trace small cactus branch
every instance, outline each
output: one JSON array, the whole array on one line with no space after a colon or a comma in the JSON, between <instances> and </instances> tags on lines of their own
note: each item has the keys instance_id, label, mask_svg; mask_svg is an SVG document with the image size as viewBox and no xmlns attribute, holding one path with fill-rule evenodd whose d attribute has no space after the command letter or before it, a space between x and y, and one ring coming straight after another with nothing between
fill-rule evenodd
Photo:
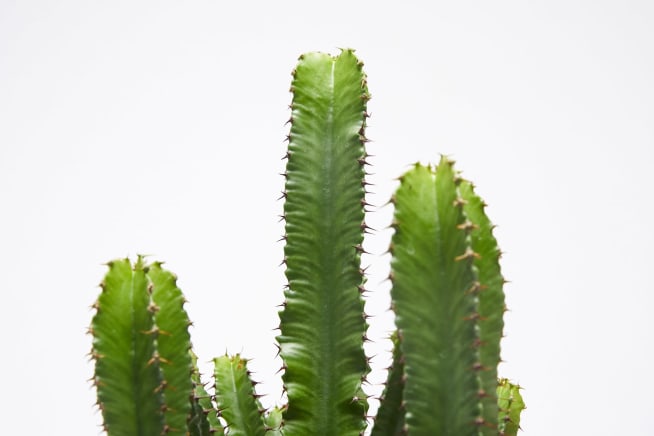
<instances>
[{"instance_id":1,"label":"small cactus branch","mask_svg":"<svg viewBox=\"0 0 654 436\"><path fill-rule=\"evenodd\" d=\"M369 98L362 66L351 50L345 50L335 57L318 53L302 55L294 73L291 126L287 158L284 215L286 223L285 246L286 276L288 280L284 308L280 315L280 334L278 340L285 370L282 378L288 395L288 405L284 417L283 433L288 436L325 435L359 435L366 426L364 399L360 398L361 385L368 368L363 346L366 328L360 291L364 281L359 259L362 250L365 196L364 187L366 102Z\"/></svg>"},{"instance_id":2,"label":"small cactus branch","mask_svg":"<svg viewBox=\"0 0 654 436\"><path fill-rule=\"evenodd\" d=\"M501 274L499 261L500 253L496 240L492 233L493 226L484 211L485 205L481 198L475 194L472 183L462 180L459 186L460 194L465 201L464 211L472 225L469 227L472 250L479 255L473 259L477 274L479 327L479 357L483 370L479 373L481 388L484 393L481 399L482 409L482 415L485 425L480 428L482 436L496 436L498 410L496 393L497 387L497 367L500 361L500 343L504 326L503 317L505 310L505 299L503 288L505 280Z\"/></svg>"},{"instance_id":3,"label":"small cactus branch","mask_svg":"<svg viewBox=\"0 0 654 436\"><path fill-rule=\"evenodd\" d=\"M405 422L404 418L405 414L403 400L404 378L404 366L397 332L395 332L391 338L394 346L392 364L389 369L386 384L375 420L371 436L394 436L402 434L404 430Z\"/></svg>"},{"instance_id":4,"label":"small cactus branch","mask_svg":"<svg viewBox=\"0 0 654 436\"><path fill-rule=\"evenodd\" d=\"M227 433L231 436L264 436L266 432L265 425L259 403L256 397L250 375L247 369L247 361L238 355L232 356L222 356L214 359L215 396L217 407L227 426Z\"/></svg>"},{"instance_id":5,"label":"small cactus branch","mask_svg":"<svg viewBox=\"0 0 654 436\"><path fill-rule=\"evenodd\" d=\"M155 344L154 326L144 260L140 257L134 266L126 259L109 262L109 269L102 283L102 291L95 306L97 311L92 321L93 347L92 354L95 359L95 371L94 380L97 390L98 403L102 412L105 429L109 435L160 435L164 430L162 379Z\"/></svg>"},{"instance_id":6,"label":"small cactus branch","mask_svg":"<svg viewBox=\"0 0 654 436\"><path fill-rule=\"evenodd\" d=\"M264 421L266 429L266 436L282 436L283 409L275 407L264 416Z\"/></svg>"},{"instance_id":7,"label":"small cactus branch","mask_svg":"<svg viewBox=\"0 0 654 436\"><path fill-rule=\"evenodd\" d=\"M520 386L512 384L506 379L500 379L497 390L499 413L498 422L499 420L499 436L516 436L520 426L520 418L521 412L526 408L522 397L520 393Z\"/></svg>"},{"instance_id":8,"label":"small cactus branch","mask_svg":"<svg viewBox=\"0 0 654 436\"><path fill-rule=\"evenodd\" d=\"M473 260L476 256L471 247L468 235L462 227L466 222L452 162L443 157L436 170L418 164L400 178L401 183L394 197L395 212L391 267L392 288L391 292L405 368L404 400L406 405L406 424L409 434L422 435L448 434L460 436L478 436L480 421L479 386L478 373L481 369L477 350L478 338L476 332L477 309L476 294L470 290L477 279L473 267Z\"/></svg>"}]
</instances>

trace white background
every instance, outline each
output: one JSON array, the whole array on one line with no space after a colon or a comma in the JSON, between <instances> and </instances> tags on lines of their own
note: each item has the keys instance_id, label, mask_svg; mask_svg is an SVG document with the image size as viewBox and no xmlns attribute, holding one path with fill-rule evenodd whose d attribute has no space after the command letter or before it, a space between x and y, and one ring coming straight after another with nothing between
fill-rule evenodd
<instances>
[{"instance_id":1,"label":"white background","mask_svg":"<svg viewBox=\"0 0 654 436\"><path fill-rule=\"evenodd\" d=\"M86 333L106 260L143 253L167 262L187 296L195 348L204 363L227 350L250 356L267 405L279 403L281 387L273 342L283 283L280 213L284 146L291 72L300 53L315 50L337 53L339 47L354 47L365 64L371 93L369 130L374 205L385 204L396 184L392 181L416 161L437 161L441 152L450 156L487 201L503 255L508 307L501 374L523 385L527 406L522 422L525 435L650 435L652 414L652 308L654 113L654 3L647 1L463 1L459 2L301 1L105 1L0 1L0 409L2 434L99 435L100 416L93 407L95 393L87 381L93 366L85 359L92 339ZM386 206L368 217L369 224L381 230L367 240L369 275L372 353L376 354L369 392L378 394L388 356L384 338L393 327L388 308L388 256L384 256L392 210Z\"/></svg>"}]
</instances>

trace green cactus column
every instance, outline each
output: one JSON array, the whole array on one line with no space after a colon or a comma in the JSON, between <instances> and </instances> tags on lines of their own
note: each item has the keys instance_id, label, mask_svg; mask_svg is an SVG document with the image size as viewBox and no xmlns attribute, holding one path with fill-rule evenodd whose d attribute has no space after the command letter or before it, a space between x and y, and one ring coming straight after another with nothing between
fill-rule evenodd
<instances>
[{"instance_id":1,"label":"green cactus column","mask_svg":"<svg viewBox=\"0 0 654 436\"><path fill-rule=\"evenodd\" d=\"M440 436L477 436L481 422L478 338L476 323L478 318L476 276L473 265L476 256L471 247L468 233L470 228L463 210L464 201L459 195L457 187L458 182L451 162L443 158L436 169L418 165L401 177L401 184L394 197L395 213L393 226L395 230L391 245L392 261L391 277L393 285L391 293L404 361L405 383L403 395L406 407L405 427L411 435Z\"/></svg>"},{"instance_id":2,"label":"green cactus column","mask_svg":"<svg viewBox=\"0 0 654 436\"><path fill-rule=\"evenodd\" d=\"M365 427L365 400L361 399L361 384L369 367L362 347L366 329L361 295L364 279L360 266L364 224L364 186L366 102L369 98L362 66L351 50L345 50L335 57L318 53L302 55L293 76L292 89L293 95L291 125L287 158L284 213L286 234L285 259L288 287L285 292L284 310L280 312L280 333L278 340L284 365L283 382L288 395L288 407L284 414L283 433L288 436L326 435L358 435Z\"/></svg>"}]
</instances>

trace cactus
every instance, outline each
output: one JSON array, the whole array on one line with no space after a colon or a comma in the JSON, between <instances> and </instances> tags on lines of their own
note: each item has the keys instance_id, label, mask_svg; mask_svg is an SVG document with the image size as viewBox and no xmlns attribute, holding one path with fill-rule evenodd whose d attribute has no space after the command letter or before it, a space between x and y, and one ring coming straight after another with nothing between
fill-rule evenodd
<instances>
[{"instance_id":1,"label":"cactus","mask_svg":"<svg viewBox=\"0 0 654 436\"><path fill-rule=\"evenodd\" d=\"M287 279L277 341L283 363L282 380L288 398L284 407L263 410L244 357L225 355L214 359L214 385L207 389L202 382L191 346L183 296L172 273L140 256L133 265L127 258L109 262L89 332L93 335L92 358L96 361L93 382L108 435L204 435L215 434L258 436L357 435L370 431L373 436L398 435L515 436L524 404L517 386L497 377L505 306L497 245L481 199L476 195L472 184L459 176L452 161L443 156L436 167L417 164L404 174L391 201L395 209L391 254L392 307L396 316L397 331L392 335L393 360L373 429L368 429L368 399L363 388L370 365L364 350L368 318L364 311L365 273L360 264L366 227L366 107L369 96L362 64L350 49L335 56L314 52L301 56L293 73L291 114L284 191L284 262Z\"/></svg>"}]
</instances>

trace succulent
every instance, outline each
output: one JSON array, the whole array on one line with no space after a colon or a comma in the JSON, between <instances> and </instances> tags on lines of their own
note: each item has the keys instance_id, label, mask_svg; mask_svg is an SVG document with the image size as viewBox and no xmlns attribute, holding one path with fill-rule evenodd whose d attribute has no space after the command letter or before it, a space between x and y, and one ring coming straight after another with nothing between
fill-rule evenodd
<instances>
[{"instance_id":1,"label":"succulent","mask_svg":"<svg viewBox=\"0 0 654 436\"><path fill-rule=\"evenodd\" d=\"M363 65L350 49L333 56L316 52L302 55L293 73L291 114L284 188L284 265L287 279L277 341L283 364L282 378L288 401L282 408L263 409L243 356L225 355L214 359L213 385L205 387L199 374L188 331L190 323L174 275L155 262L148 264L143 257L110 261L91 325L95 388L106 431L109 435L229 435L348 436L370 431L372 435L396 435L515 436L524 404L518 386L497 377L505 307L499 251L481 200L470 182L461 178L451 161L443 156L436 166L416 164L400 178L400 184L391 201L395 209L391 247L391 298L397 329L393 336L393 360L373 428L368 430L368 398L363 388L370 367L364 348L368 323L364 310L365 274L361 263L368 205L366 201L366 107L369 97Z\"/></svg>"}]
</instances>

